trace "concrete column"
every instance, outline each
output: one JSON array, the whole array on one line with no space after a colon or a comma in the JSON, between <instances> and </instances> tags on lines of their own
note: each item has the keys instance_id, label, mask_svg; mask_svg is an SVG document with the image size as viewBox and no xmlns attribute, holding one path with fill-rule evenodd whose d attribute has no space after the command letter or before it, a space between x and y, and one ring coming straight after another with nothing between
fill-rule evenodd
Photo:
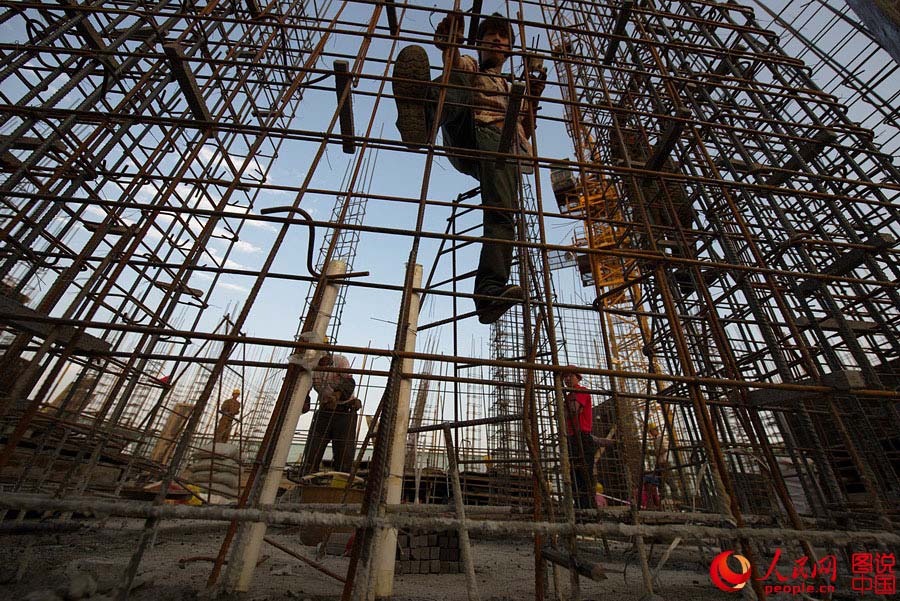
<instances>
[{"instance_id":1,"label":"concrete column","mask_svg":"<svg viewBox=\"0 0 900 601\"><path fill-rule=\"evenodd\" d=\"M274 451L270 464L265 468L259 499L260 506L274 503L292 440L306 397L312 388L312 372L304 368L297 379L281 431L277 433ZM244 524L239 528L225 577L227 591L247 592L252 582L253 573L259 557L266 530L266 523L257 522ZM325 284L325 288L311 335L304 336L320 342L324 340L340 286L332 280ZM309 367L313 367L321 351L306 350L296 362ZM328 264L327 275L339 275L345 273L347 265L344 261L333 260Z\"/></svg>"},{"instance_id":2,"label":"concrete column","mask_svg":"<svg viewBox=\"0 0 900 601\"><path fill-rule=\"evenodd\" d=\"M168 417L157 442L151 454L151 460L163 464L167 464L171 458L173 452L177 441L194 407L194 403L177 403L172 410Z\"/></svg>"},{"instance_id":3,"label":"concrete column","mask_svg":"<svg viewBox=\"0 0 900 601\"><path fill-rule=\"evenodd\" d=\"M895 0L846 0L848 4L854 11L883 49L891 55L894 60L900 63L900 8Z\"/></svg>"},{"instance_id":4,"label":"concrete column","mask_svg":"<svg viewBox=\"0 0 900 601\"><path fill-rule=\"evenodd\" d=\"M410 403L412 380L404 377L399 384L395 426L388 461L389 469L386 482L386 504L399 504L401 499L407 437L410 414ZM367 599L389 599L392 595L397 543L397 531L394 527L376 530L372 564L375 571L374 578L374 586L367 593ZM413 352L415 348L420 296L416 293L411 295L406 341L404 351ZM417 288L421 286L422 265L414 265L413 286ZM403 361L402 372L412 373L414 360L406 357Z\"/></svg>"}]
</instances>

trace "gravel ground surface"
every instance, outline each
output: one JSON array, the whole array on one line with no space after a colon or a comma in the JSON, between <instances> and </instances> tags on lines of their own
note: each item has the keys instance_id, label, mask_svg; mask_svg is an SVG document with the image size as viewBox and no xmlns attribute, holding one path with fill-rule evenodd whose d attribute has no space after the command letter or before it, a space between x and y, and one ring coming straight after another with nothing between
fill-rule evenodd
<instances>
[{"instance_id":1,"label":"gravel ground surface","mask_svg":"<svg viewBox=\"0 0 900 601\"><path fill-rule=\"evenodd\" d=\"M87 522L79 531L0 534L0 600L58 601L62 599L87 599L97 601L114 598L114 590L134 549L142 523L135 520L108 520L101 530L96 522ZM204 558L216 556L225 530L224 524L192 523L163 523L151 549L146 553L131 598L137 601L210 599L215 595L203 592L212 563ZM534 598L533 542L527 539L515 540L476 539L472 542L476 563L476 576L482 601L524 601ZM256 601L298 600L319 601L340 599L341 583L267 544L250 592L237 598ZM591 601L639 600L644 597L639 566L632 546L624 542L609 541L609 552L599 541L583 540L579 546L606 569L608 579L598 582L581 579L582 600ZM658 592L666 601L747 598L746 594L721 592L711 584L708 573L710 559L719 551L708 547L680 546L671 554L659 576ZM422 601L467 600L465 574L397 575L395 581L395 601ZM311 559L316 549L301 544L297 535L271 529L270 537ZM333 571L343 575L350 560L330 554L320 561ZM656 567L668 544L653 545L651 566ZM554 592L548 592L546 599L556 599ZM776 596L785 599L802 597Z\"/></svg>"}]
</instances>

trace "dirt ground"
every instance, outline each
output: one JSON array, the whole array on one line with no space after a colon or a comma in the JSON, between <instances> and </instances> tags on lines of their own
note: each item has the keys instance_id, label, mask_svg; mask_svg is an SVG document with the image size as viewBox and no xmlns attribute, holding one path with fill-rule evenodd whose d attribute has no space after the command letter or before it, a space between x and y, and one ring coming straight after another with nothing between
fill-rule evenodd
<instances>
[{"instance_id":1,"label":"dirt ground","mask_svg":"<svg viewBox=\"0 0 900 601\"><path fill-rule=\"evenodd\" d=\"M0 534L0 599L57 600L67 598L83 598L98 601L110 599L135 546L143 522L135 520L107 520L102 529L97 522L85 522L79 531ZM203 591L213 563L199 558L216 556L226 525L196 522L182 523L167 522L162 524L152 548L145 555L131 598L137 601L210 599L216 595ZM534 598L534 569L532 540L494 540L476 539L472 542L481 601L524 601ZM238 598L249 601L327 601L339 599L342 584L270 545L266 545L250 592ZM627 542L608 541L609 549L598 540L582 540L579 548L604 566L609 578L599 582L581 578L582 600L591 601L640 600L643 596L640 569L634 550ZM717 551L708 548L678 546L660 573L658 591L665 600L740 599L743 595L723 592L713 587L708 576L709 560ZM397 601L466 601L465 574L427 575L396 575L394 597ZM302 545L296 535L272 528L268 536L312 559L316 549ZM336 573L343 574L350 560L329 554L321 562ZM668 544L653 545L651 566L656 567ZM85 579L86 574L97 583L96 590ZM557 598L550 591L546 599Z\"/></svg>"}]
</instances>

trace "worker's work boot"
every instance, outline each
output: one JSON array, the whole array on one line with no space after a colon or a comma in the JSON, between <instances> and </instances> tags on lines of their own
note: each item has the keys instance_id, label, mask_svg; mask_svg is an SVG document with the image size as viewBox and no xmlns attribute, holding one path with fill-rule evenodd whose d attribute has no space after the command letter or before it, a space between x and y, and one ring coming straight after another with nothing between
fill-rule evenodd
<instances>
[{"instance_id":1,"label":"worker's work boot","mask_svg":"<svg viewBox=\"0 0 900 601\"><path fill-rule=\"evenodd\" d=\"M396 103L398 116L396 123L402 139L409 147L426 144L430 133L427 116L427 106L431 81L430 76L430 65L427 53L422 46L412 45L402 49L397 57L392 74L392 88Z\"/></svg>"},{"instance_id":2,"label":"worker's work boot","mask_svg":"<svg viewBox=\"0 0 900 601\"><path fill-rule=\"evenodd\" d=\"M514 305L523 301L524 297L524 291L519 285L507 285L498 295L502 300L485 301L485 305L478 311L478 318L480 323L485 324L490 324L499 320L502 315Z\"/></svg>"},{"instance_id":3,"label":"worker's work boot","mask_svg":"<svg viewBox=\"0 0 900 601\"><path fill-rule=\"evenodd\" d=\"M687 297L697 292L696 287L689 271L685 269L679 268L674 271L674 278L683 297Z\"/></svg>"},{"instance_id":4,"label":"worker's work boot","mask_svg":"<svg viewBox=\"0 0 900 601\"><path fill-rule=\"evenodd\" d=\"M699 299L700 292L696 285L692 271L684 267L675 268L674 274L674 278L680 290L682 295L686 297L696 293ZM702 282L708 287L713 285L717 278L717 273L712 270L707 270L701 269Z\"/></svg>"}]
</instances>

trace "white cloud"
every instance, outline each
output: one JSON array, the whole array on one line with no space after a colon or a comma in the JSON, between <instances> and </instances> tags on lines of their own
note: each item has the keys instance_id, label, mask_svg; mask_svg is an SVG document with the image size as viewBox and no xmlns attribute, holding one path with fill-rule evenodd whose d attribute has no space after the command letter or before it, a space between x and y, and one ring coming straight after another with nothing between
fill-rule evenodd
<instances>
[{"instance_id":1,"label":"white cloud","mask_svg":"<svg viewBox=\"0 0 900 601\"><path fill-rule=\"evenodd\" d=\"M190 198L192 194L194 194L196 190L196 186L193 184L180 183L175 186L175 191L179 198L186 200Z\"/></svg>"},{"instance_id":2,"label":"white cloud","mask_svg":"<svg viewBox=\"0 0 900 601\"><path fill-rule=\"evenodd\" d=\"M144 239L150 239L155 241L159 241L163 238L162 227L156 227L150 226L144 235ZM122 217L121 221L128 226L134 226L138 223L134 220L126 217Z\"/></svg>"},{"instance_id":3,"label":"white cloud","mask_svg":"<svg viewBox=\"0 0 900 601\"><path fill-rule=\"evenodd\" d=\"M136 196L140 201L140 199L149 201L155 198L159 193L156 187L151 184L143 184L139 189Z\"/></svg>"},{"instance_id":4,"label":"white cloud","mask_svg":"<svg viewBox=\"0 0 900 601\"><path fill-rule=\"evenodd\" d=\"M238 240L234 246L235 250L246 253L252 254L261 252L262 249L248 242L242 240Z\"/></svg>"},{"instance_id":5,"label":"white cloud","mask_svg":"<svg viewBox=\"0 0 900 601\"><path fill-rule=\"evenodd\" d=\"M208 145L201 148L198 154L198 161L213 169L221 168L226 169L233 176L231 165L235 170L240 171L243 166L243 173L244 177L258 181L262 173L262 165L257 161L255 157L250 156L228 155L228 161L225 160L225 156L213 147Z\"/></svg>"},{"instance_id":6,"label":"white cloud","mask_svg":"<svg viewBox=\"0 0 900 601\"><path fill-rule=\"evenodd\" d=\"M217 156L217 154L213 148L209 146L203 146L198 153L198 158L201 163L211 167L216 167L221 164L222 160L221 156Z\"/></svg>"},{"instance_id":7,"label":"white cloud","mask_svg":"<svg viewBox=\"0 0 900 601\"><path fill-rule=\"evenodd\" d=\"M216 209L216 205L219 199L217 198L205 196L197 198L197 200L195 208L198 210L209 211L213 211ZM207 218L204 214L203 218Z\"/></svg>"},{"instance_id":8,"label":"white cloud","mask_svg":"<svg viewBox=\"0 0 900 601\"><path fill-rule=\"evenodd\" d=\"M228 283L219 283L219 287L224 289L236 291L236 292L249 293L249 289L245 287L236 284Z\"/></svg>"},{"instance_id":9,"label":"white cloud","mask_svg":"<svg viewBox=\"0 0 900 601\"><path fill-rule=\"evenodd\" d=\"M191 216L187 218L187 226L195 235L199 235L205 226L206 220L205 218Z\"/></svg>"},{"instance_id":10,"label":"white cloud","mask_svg":"<svg viewBox=\"0 0 900 601\"><path fill-rule=\"evenodd\" d=\"M146 232L145 236L146 238L156 240L161 240L163 237L162 233L157 229L152 227Z\"/></svg>"},{"instance_id":11,"label":"white cloud","mask_svg":"<svg viewBox=\"0 0 900 601\"><path fill-rule=\"evenodd\" d=\"M278 231L274 224L269 222L263 221L254 220L250 219L245 222L247 226L267 231L273 232Z\"/></svg>"},{"instance_id":12,"label":"white cloud","mask_svg":"<svg viewBox=\"0 0 900 601\"><path fill-rule=\"evenodd\" d=\"M226 268L244 270L248 268L244 265L230 259L224 259L221 253L221 250L215 247L208 247L209 252L218 264L222 265Z\"/></svg>"}]
</instances>

